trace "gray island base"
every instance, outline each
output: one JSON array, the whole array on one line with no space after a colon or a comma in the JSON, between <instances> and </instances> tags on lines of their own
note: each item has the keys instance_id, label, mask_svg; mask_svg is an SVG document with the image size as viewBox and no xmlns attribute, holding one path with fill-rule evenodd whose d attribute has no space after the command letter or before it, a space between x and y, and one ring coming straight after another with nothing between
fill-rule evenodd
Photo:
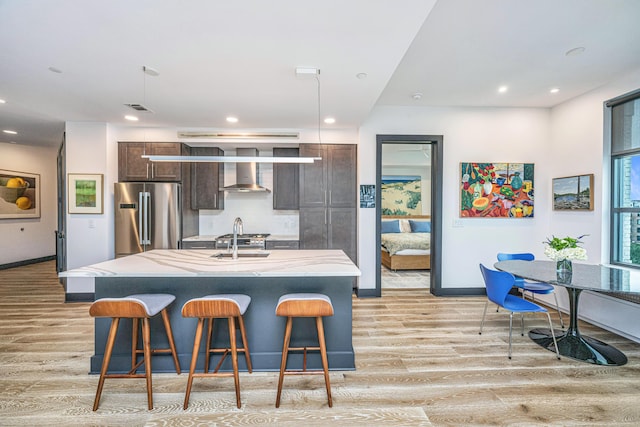
<instances>
[{"instance_id":1,"label":"gray island base","mask_svg":"<svg viewBox=\"0 0 640 427\"><path fill-rule=\"evenodd\" d=\"M169 293L176 296L176 300L168 309L181 368L188 372L197 320L180 316L182 306L188 299L221 293L242 293L251 296L251 303L244 316L253 369L257 371L279 371L286 318L275 316L275 307L280 296L287 293L311 292L325 294L331 298L334 308L334 316L324 318L324 323L329 364L330 370L355 370L355 358L352 343L352 298L354 278L360 275L360 271L341 250L329 250L271 251L267 257L243 257L236 260L215 257L217 250L155 250L60 273L64 276L95 277L95 298L121 297L137 293ZM131 321L124 319L120 323L116 344L109 368L109 372L128 372L131 366ZM91 373L99 373L101 366L110 323L110 319L96 318L95 323L95 353L91 359ZM317 345L314 318L294 319L292 341L296 346ZM168 347L161 319L158 315L151 320L152 347ZM228 347L228 328L226 319L215 319L214 324L214 341L217 347ZM175 372L171 355L154 355L152 364L154 372ZM321 369L320 355L312 351L308 356L307 369ZM302 369L302 353L290 353L288 368ZM205 342L203 338L197 369L203 369ZM231 370L231 360L228 356L220 370ZM240 369L247 370L244 356L238 355ZM211 370L217 365L220 355L211 357Z\"/></svg>"}]
</instances>

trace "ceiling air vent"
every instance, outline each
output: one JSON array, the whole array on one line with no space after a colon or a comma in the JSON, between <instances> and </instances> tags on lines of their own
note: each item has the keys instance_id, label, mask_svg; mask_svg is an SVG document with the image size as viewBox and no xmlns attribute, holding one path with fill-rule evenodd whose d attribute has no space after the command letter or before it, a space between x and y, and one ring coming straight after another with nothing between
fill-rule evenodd
<instances>
[{"instance_id":1,"label":"ceiling air vent","mask_svg":"<svg viewBox=\"0 0 640 427\"><path fill-rule=\"evenodd\" d=\"M144 106L140 104L133 103L131 104L124 104L124 105L133 109L137 111L147 112L151 112L152 113L153 111Z\"/></svg>"}]
</instances>

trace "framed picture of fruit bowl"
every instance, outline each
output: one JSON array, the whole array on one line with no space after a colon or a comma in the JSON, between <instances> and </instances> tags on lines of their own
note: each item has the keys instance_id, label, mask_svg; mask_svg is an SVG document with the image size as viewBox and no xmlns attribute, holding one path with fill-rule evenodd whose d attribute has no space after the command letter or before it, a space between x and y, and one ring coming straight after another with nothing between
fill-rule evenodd
<instances>
[{"instance_id":1,"label":"framed picture of fruit bowl","mask_svg":"<svg viewBox=\"0 0 640 427\"><path fill-rule=\"evenodd\" d=\"M0 219L40 218L40 175L31 173L6 170L0 170Z\"/></svg>"},{"instance_id":2,"label":"framed picture of fruit bowl","mask_svg":"<svg viewBox=\"0 0 640 427\"><path fill-rule=\"evenodd\" d=\"M460 217L469 218L532 218L534 214L534 163L474 163L461 163L460 186Z\"/></svg>"}]
</instances>

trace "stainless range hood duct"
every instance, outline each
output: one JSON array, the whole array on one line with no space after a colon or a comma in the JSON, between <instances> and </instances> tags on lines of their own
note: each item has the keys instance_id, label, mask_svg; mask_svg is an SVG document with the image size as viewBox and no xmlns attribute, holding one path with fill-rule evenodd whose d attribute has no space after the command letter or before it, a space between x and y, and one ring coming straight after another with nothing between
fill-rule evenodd
<instances>
[{"instance_id":1,"label":"stainless range hood duct","mask_svg":"<svg viewBox=\"0 0 640 427\"><path fill-rule=\"evenodd\" d=\"M257 162L238 162L236 165L236 183L232 185L226 186L219 189L221 191L242 193L240 192L270 192L270 190L257 184L258 166ZM258 157L258 150L255 148L236 148L236 156L249 157Z\"/></svg>"}]
</instances>

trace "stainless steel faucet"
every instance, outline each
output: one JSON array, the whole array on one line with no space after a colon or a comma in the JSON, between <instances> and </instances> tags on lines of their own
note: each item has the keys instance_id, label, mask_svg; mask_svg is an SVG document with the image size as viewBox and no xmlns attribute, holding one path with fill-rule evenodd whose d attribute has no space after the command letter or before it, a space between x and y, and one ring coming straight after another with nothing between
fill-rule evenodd
<instances>
[{"instance_id":1,"label":"stainless steel faucet","mask_svg":"<svg viewBox=\"0 0 640 427\"><path fill-rule=\"evenodd\" d=\"M237 237L238 233L243 234L243 223L241 218L237 217L234 221L233 228L233 240L232 259L236 259L238 258L238 254Z\"/></svg>"}]
</instances>

